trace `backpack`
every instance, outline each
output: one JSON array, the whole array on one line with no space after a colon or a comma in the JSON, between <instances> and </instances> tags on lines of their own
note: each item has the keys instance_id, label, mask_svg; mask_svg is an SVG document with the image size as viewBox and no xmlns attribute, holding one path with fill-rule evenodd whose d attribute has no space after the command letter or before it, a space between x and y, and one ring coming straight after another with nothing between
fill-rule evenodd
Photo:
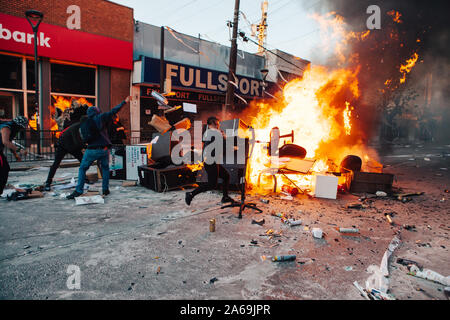
<instances>
[{"instance_id":1,"label":"backpack","mask_svg":"<svg viewBox=\"0 0 450 320\"><path fill-rule=\"evenodd\" d=\"M79 130L82 141L87 144L91 143L96 140L99 136L100 132L93 118L86 118L85 120L81 122Z\"/></svg>"}]
</instances>

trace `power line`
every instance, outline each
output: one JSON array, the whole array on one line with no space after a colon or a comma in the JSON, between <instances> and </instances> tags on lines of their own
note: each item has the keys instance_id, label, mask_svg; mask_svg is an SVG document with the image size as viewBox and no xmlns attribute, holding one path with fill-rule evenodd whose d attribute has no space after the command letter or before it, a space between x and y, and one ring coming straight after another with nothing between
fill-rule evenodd
<instances>
[{"instance_id":1,"label":"power line","mask_svg":"<svg viewBox=\"0 0 450 320\"><path fill-rule=\"evenodd\" d=\"M243 39L243 41L250 41L255 44L261 47L266 51L271 53L289 64L298 68L303 71L305 69L287 60L281 56L270 50L266 48L250 38L246 37L244 32L239 32L239 34Z\"/></svg>"}]
</instances>

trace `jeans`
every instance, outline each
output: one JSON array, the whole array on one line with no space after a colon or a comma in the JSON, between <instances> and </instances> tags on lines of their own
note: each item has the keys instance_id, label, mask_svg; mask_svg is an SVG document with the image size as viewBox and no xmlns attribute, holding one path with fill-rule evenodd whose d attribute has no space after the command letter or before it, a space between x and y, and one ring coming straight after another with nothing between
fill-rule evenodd
<instances>
[{"instance_id":1,"label":"jeans","mask_svg":"<svg viewBox=\"0 0 450 320\"><path fill-rule=\"evenodd\" d=\"M77 193L83 193L84 183L85 185L86 173L93 162L96 160L100 162L102 173L102 191L105 191L109 189L109 150L99 149L86 149L81 162L78 175L78 183L76 189Z\"/></svg>"}]
</instances>

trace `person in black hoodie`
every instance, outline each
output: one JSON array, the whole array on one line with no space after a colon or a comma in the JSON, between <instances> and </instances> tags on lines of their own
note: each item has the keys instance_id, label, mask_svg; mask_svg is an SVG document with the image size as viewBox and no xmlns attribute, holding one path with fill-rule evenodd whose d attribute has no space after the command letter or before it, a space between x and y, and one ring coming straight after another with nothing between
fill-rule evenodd
<instances>
[{"instance_id":1,"label":"person in black hoodie","mask_svg":"<svg viewBox=\"0 0 450 320\"><path fill-rule=\"evenodd\" d=\"M75 123L70 126L62 131L56 145L55 155L55 159L51 167L46 181L44 187L44 191L50 191L52 181L57 169L59 168L61 162L68 153L72 155L81 163L83 156L82 150L85 146L80 136L79 130L81 121L83 121L83 117L82 117L80 122Z\"/></svg>"},{"instance_id":2,"label":"person in black hoodie","mask_svg":"<svg viewBox=\"0 0 450 320\"><path fill-rule=\"evenodd\" d=\"M109 111L102 113L98 107L94 106L89 108L87 112L88 120L84 120L94 124L95 128L91 128L91 133L96 135L88 144L80 165L78 176L78 183L74 192L73 191L66 199L73 199L78 196L82 195L87 171L92 163L96 160L100 163L102 170L102 194L105 196L109 194L109 151L112 145L107 132L107 126L112 120L113 116L119 112L124 105L130 101L130 95L126 99ZM83 128L83 123L79 126Z\"/></svg>"},{"instance_id":3,"label":"person in black hoodie","mask_svg":"<svg viewBox=\"0 0 450 320\"><path fill-rule=\"evenodd\" d=\"M198 194L217 188L218 180L219 177L223 179L223 183L222 188L223 196L221 200L222 203L235 202L228 194L230 175L223 165L216 162L215 158L216 155L214 150L209 157L205 151L203 158L205 171L207 172L208 182L198 187L191 192L187 192L185 195L185 201L187 205L190 205L194 197ZM207 119L207 128L203 136L204 146L204 152L206 147L213 142L216 136L221 137L225 140L225 135L223 131L219 129L219 120L215 117L211 117Z\"/></svg>"},{"instance_id":4,"label":"person in black hoodie","mask_svg":"<svg viewBox=\"0 0 450 320\"><path fill-rule=\"evenodd\" d=\"M19 116L12 120L4 123L0 124L0 195L2 194L7 182L10 169L10 167L6 157L3 152L5 147L9 148L17 160L17 161L21 161L20 155L16 152L20 151L12 142L16 136L18 132L27 128L29 123L27 118L23 116Z\"/></svg>"}]
</instances>

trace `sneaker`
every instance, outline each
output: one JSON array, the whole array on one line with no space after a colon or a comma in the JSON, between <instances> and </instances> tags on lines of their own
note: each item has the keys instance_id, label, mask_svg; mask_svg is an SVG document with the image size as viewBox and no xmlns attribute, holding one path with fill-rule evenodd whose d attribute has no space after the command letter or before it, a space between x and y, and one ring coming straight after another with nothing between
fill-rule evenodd
<instances>
[{"instance_id":1,"label":"sneaker","mask_svg":"<svg viewBox=\"0 0 450 320\"><path fill-rule=\"evenodd\" d=\"M43 189L45 191L50 191L51 189L51 184L50 182L46 182Z\"/></svg>"},{"instance_id":2,"label":"sneaker","mask_svg":"<svg viewBox=\"0 0 450 320\"><path fill-rule=\"evenodd\" d=\"M106 196L110 194L110 190L108 189L107 189L103 191L102 194L104 196Z\"/></svg>"},{"instance_id":3,"label":"sneaker","mask_svg":"<svg viewBox=\"0 0 450 320\"><path fill-rule=\"evenodd\" d=\"M228 196L223 196L221 200L222 203L236 203L236 201L230 197Z\"/></svg>"},{"instance_id":4,"label":"sneaker","mask_svg":"<svg viewBox=\"0 0 450 320\"><path fill-rule=\"evenodd\" d=\"M188 192L187 192L185 197L185 201L187 205L190 205L193 198L193 197L192 193Z\"/></svg>"},{"instance_id":5,"label":"sneaker","mask_svg":"<svg viewBox=\"0 0 450 320\"><path fill-rule=\"evenodd\" d=\"M73 198L78 197L82 195L82 193L79 193L79 192L75 190L75 191L71 193L71 194L66 197L68 199L75 199Z\"/></svg>"}]
</instances>

